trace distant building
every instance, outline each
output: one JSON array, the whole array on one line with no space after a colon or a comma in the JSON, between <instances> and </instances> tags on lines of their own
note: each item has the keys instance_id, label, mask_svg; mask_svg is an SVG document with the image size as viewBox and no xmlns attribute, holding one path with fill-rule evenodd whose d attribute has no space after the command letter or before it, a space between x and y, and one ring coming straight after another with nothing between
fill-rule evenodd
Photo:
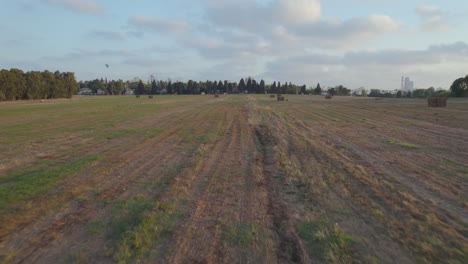
<instances>
[{"instance_id":1,"label":"distant building","mask_svg":"<svg viewBox=\"0 0 468 264\"><path fill-rule=\"evenodd\" d=\"M147 83L148 85L148 82L143 80L138 77L135 77L135 78L129 81L129 82L133 83L137 83L141 81L142 81L142 83L146 85Z\"/></svg>"},{"instance_id":2,"label":"distant building","mask_svg":"<svg viewBox=\"0 0 468 264\"><path fill-rule=\"evenodd\" d=\"M414 89L414 82L408 77L402 77L401 90L404 91L413 91Z\"/></svg>"},{"instance_id":3,"label":"distant building","mask_svg":"<svg viewBox=\"0 0 468 264\"><path fill-rule=\"evenodd\" d=\"M126 87L125 94L126 95L134 95L134 91L127 85Z\"/></svg>"},{"instance_id":4,"label":"distant building","mask_svg":"<svg viewBox=\"0 0 468 264\"><path fill-rule=\"evenodd\" d=\"M93 93L91 89L90 88L86 88L86 87L84 88L80 88L78 94L79 95L93 95Z\"/></svg>"}]
</instances>

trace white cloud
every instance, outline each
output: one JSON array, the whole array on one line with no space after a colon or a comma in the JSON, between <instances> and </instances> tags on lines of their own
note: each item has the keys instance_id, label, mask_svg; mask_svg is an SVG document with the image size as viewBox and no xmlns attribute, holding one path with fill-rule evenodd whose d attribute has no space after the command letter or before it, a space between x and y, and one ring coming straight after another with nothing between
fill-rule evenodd
<instances>
[{"instance_id":1,"label":"white cloud","mask_svg":"<svg viewBox=\"0 0 468 264\"><path fill-rule=\"evenodd\" d=\"M282 23L287 24L298 24L311 23L319 20L321 16L321 6L320 1L316 0L277 0L272 3L272 8L275 12L275 18L279 18Z\"/></svg>"},{"instance_id":2,"label":"white cloud","mask_svg":"<svg viewBox=\"0 0 468 264\"><path fill-rule=\"evenodd\" d=\"M181 34L186 33L189 29L189 25L187 22L173 19L159 17L153 16L138 15L134 15L134 16L130 18L129 23L133 25L141 28L159 32Z\"/></svg>"},{"instance_id":3,"label":"white cloud","mask_svg":"<svg viewBox=\"0 0 468 264\"><path fill-rule=\"evenodd\" d=\"M121 33L107 30L93 30L87 34L89 37L117 41L125 40L125 36Z\"/></svg>"},{"instance_id":4,"label":"white cloud","mask_svg":"<svg viewBox=\"0 0 468 264\"><path fill-rule=\"evenodd\" d=\"M430 16L439 15L441 14L441 10L439 7L435 6L420 6L415 8L415 12L421 16Z\"/></svg>"},{"instance_id":5,"label":"white cloud","mask_svg":"<svg viewBox=\"0 0 468 264\"><path fill-rule=\"evenodd\" d=\"M449 31L450 26L447 22L442 11L439 7L435 6L420 6L415 8L415 12L419 15L422 21L421 27L423 31L435 32Z\"/></svg>"},{"instance_id":6,"label":"white cloud","mask_svg":"<svg viewBox=\"0 0 468 264\"><path fill-rule=\"evenodd\" d=\"M256 1L244 0L205 0L205 18L219 31L236 30L257 35L269 42L274 46L282 45L282 48L296 49L299 44L307 42L311 45L323 48L330 48L334 49L362 42L381 34L397 31L401 26L389 16L375 14L367 17L357 17L345 20L321 18L321 5L319 0L274 0L262 4Z\"/></svg>"},{"instance_id":7,"label":"white cloud","mask_svg":"<svg viewBox=\"0 0 468 264\"><path fill-rule=\"evenodd\" d=\"M86 13L98 15L102 15L104 12L104 8L100 5L94 1L90 0L40 0L43 2L51 4L58 5L64 8L77 12L82 13Z\"/></svg>"},{"instance_id":8,"label":"white cloud","mask_svg":"<svg viewBox=\"0 0 468 264\"><path fill-rule=\"evenodd\" d=\"M388 33L396 31L399 29L399 24L390 17L382 15L372 15L365 18L359 17L341 21L336 19L324 20L315 23L300 25L296 27L292 28L292 32L299 38L312 40L314 44L323 48L333 48L348 47L356 43L365 41L380 34Z\"/></svg>"},{"instance_id":9,"label":"white cloud","mask_svg":"<svg viewBox=\"0 0 468 264\"><path fill-rule=\"evenodd\" d=\"M435 32L439 32L448 31L450 28L450 26L445 20L442 16L434 16L425 20L421 26L424 31Z\"/></svg>"}]
</instances>

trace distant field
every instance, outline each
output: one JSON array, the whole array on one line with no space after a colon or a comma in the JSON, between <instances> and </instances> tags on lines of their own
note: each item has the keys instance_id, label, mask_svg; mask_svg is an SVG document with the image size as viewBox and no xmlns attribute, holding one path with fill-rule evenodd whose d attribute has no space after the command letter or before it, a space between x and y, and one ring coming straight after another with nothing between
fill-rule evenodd
<instances>
[{"instance_id":1,"label":"distant field","mask_svg":"<svg viewBox=\"0 0 468 264\"><path fill-rule=\"evenodd\" d=\"M0 103L0 263L356 263L466 263L468 256L468 99L449 99L447 108L428 108L425 100L335 97L330 101L318 96L285 96L289 101L279 102L266 95L223 95L218 98L206 96L157 96L152 101L146 97L76 97L72 99Z\"/></svg>"}]
</instances>

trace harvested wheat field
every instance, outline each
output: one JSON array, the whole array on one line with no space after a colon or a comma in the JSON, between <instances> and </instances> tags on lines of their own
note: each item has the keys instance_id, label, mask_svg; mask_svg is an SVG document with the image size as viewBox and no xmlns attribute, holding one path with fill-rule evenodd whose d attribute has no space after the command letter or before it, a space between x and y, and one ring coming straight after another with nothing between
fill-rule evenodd
<instances>
[{"instance_id":1,"label":"harvested wheat field","mask_svg":"<svg viewBox=\"0 0 468 264\"><path fill-rule=\"evenodd\" d=\"M0 103L0 263L357 263L466 263L468 256L468 100L449 99L446 108L428 108L426 100L337 97L325 101L323 97L288 95L288 101L279 101L267 95L224 95L218 98L211 96L155 96L152 101L146 97L82 97L69 99Z\"/></svg>"}]
</instances>

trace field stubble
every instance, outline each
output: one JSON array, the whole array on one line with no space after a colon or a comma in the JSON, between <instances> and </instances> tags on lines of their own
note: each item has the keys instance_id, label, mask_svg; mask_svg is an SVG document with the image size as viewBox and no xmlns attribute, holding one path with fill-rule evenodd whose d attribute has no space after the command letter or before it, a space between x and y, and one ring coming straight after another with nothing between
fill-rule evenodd
<instances>
[{"instance_id":1,"label":"field stubble","mask_svg":"<svg viewBox=\"0 0 468 264\"><path fill-rule=\"evenodd\" d=\"M244 96L164 96L149 100L121 97L81 98L70 100L52 100L45 103L25 102L0 104L0 222L0 262L9 263L115 263L349 263L356 262L385 263L448 262L462 264L467 257L467 215L468 105L466 100L455 100L445 109L427 108L422 100L376 100L335 96L334 101L312 96L288 96L288 102L278 102L266 96Z\"/></svg>"}]
</instances>

